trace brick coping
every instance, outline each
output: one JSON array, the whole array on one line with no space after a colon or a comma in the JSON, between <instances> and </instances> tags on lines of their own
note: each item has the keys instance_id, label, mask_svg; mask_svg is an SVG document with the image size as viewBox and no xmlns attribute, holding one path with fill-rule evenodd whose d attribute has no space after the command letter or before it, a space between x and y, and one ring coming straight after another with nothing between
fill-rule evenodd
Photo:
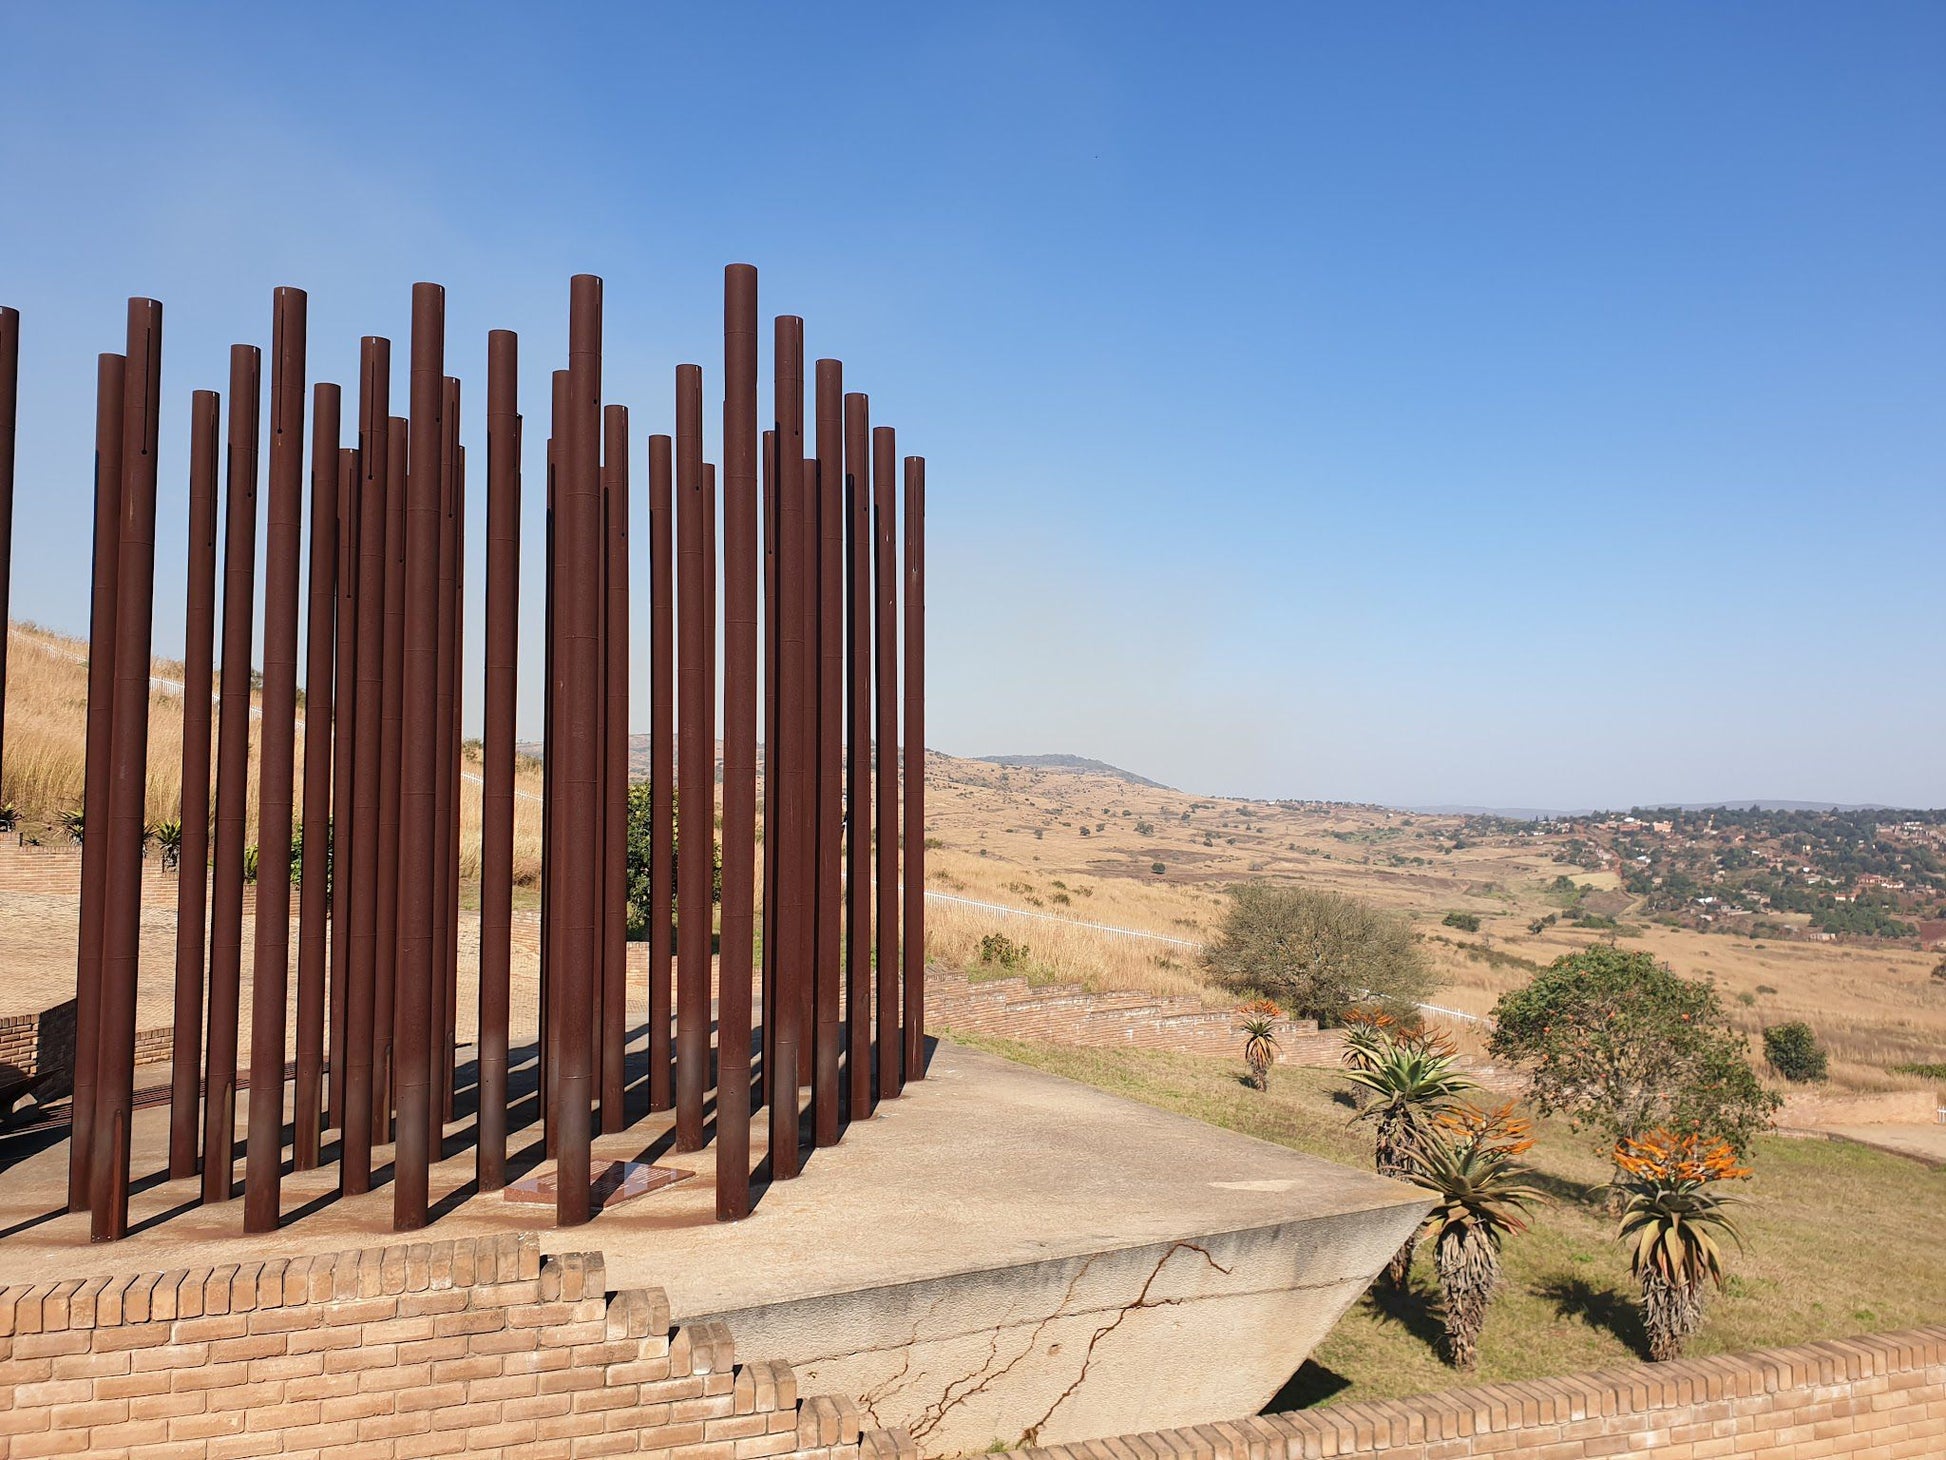
<instances>
[{"instance_id":1,"label":"brick coping","mask_svg":"<svg viewBox=\"0 0 1946 1460\"><path fill-rule=\"evenodd\" d=\"M1542 1426L1671 1414L1707 1404L1939 1371L1937 1381L1946 1386L1946 1324L1747 1352L1455 1389L1392 1400L1356 1402L1181 1429L1007 1452L1000 1460L1129 1460L1129 1456L1198 1460L1256 1460L1361 1454L1533 1430ZM1494 1452L1525 1453L1495 1444ZM1452 1454L1487 1453L1454 1447Z\"/></svg>"}]
</instances>

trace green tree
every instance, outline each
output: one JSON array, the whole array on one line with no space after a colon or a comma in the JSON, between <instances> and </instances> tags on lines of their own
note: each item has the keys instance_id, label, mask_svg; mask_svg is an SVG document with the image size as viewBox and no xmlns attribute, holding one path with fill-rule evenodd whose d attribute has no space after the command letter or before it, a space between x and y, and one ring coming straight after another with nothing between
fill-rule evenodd
<instances>
[{"instance_id":1,"label":"green tree","mask_svg":"<svg viewBox=\"0 0 1946 1460\"><path fill-rule=\"evenodd\" d=\"M1794 1082L1821 1081L1827 1077L1827 1054L1819 1044L1811 1027L1800 1019L1764 1028L1763 1037L1766 1060L1777 1075Z\"/></svg>"},{"instance_id":2,"label":"green tree","mask_svg":"<svg viewBox=\"0 0 1946 1460\"><path fill-rule=\"evenodd\" d=\"M1214 982L1231 992L1268 994L1294 1017L1308 1017L1336 1025L1353 1004L1377 1004L1402 1017L1433 989L1433 978L1407 920L1351 897L1327 891L1254 882L1232 887L1230 906L1217 937L1205 951L1204 962Z\"/></svg>"},{"instance_id":3,"label":"green tree","mask_svg":"<svg viewBox=\"0 0 1946 1460\"><path fill-rule=\"evenodd\" d=\"M629 786L626 846L627 854L627 898L629 913L628 938L638 941L646 937L652 903L650 887L652 838L651 829L651 787L648 781L632 781ZM672 890L675 885L680 841L680 802L672 790L672 833L671 868ZM712 836L712 904L720 904L722 888L722 855L720 839Z\"/></svg>"},{"instance_id":4,"label":"green tree","mask_svg":"<svg viewBox=\"0 0 1946 1460\"><path fill-rule=\"evenodd\" d=\"M1702 1132L1726 1140L1740 1153L1768 1124L1781 1098L1764 1089L1748 1062L1746 1041L1732 1026L1711 986L1682 978L1644 952L1596 945L1556 959L1524 988L1503 995L1496 1005L1489 1049L1493 1056L1522 1066L1531 1078L1531 1097L1543 1113L1566 1115L1574 1128L1600 1131L1606 1145L1633 1139L1656 1127Z\"/></svg>"}]
</instances>

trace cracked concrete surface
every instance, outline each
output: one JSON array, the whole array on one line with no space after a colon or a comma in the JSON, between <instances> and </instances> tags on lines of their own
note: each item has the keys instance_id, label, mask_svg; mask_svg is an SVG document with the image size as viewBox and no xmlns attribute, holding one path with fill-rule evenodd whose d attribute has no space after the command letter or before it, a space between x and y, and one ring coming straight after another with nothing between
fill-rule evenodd
<instances>
[{"instance_id":1,"label":"cracked concrete surface","mask_svg":"<svg viewBox=\"0 0 1946 1460\"><path fill-rule=\"evenodd\" d=\"M994 1440L1048 1443L1226 1419L1256 1411L1284 1383L1417 1222L1430 1197L1407 1186L1186 1119L946 1042L938 1044L925 1080L846 1131L839 1145L808 1154L801 1177L763 1190L753 1217L734 1225L715 1222L711 1158L669 1158L696 1178L603 1212L585 1227L539 1232L546 1252L602 1250L612 1288L664 1287L677 1323L727 1320L740 1359L790 1362L807 1392L850 1393L878 1424L910 1426L927 1454L983 1450ZM198 1266L406 1239L389 1233L390 1190L334 1199L335 1167L285 1177L285 1225L274 1235L243 1237L240 1202L198 1207L193 1183L142 1179L131 1205L136 1231L126 1243L91 1245L85 1215L61 1215L67 1146L33 1139L0 1153L0 1281ZM442 1213L429 1235L458 1237L535 1228L549 1213L471 1191L473 1152L458 1127L431 1182ZM662 1136L666 1116L595 1141L600 1157L637 1158ZM158 1170L166 1147L166 1110L137 1111L138 1172Z\"/></svg>"},{"instance_id":2,"label":"cracked concrete surface","mask_svg":"<svg viewBox=\"0 0 1946 1460\"><path fill-rule=\"evenodd\" d=\"M994 1441L1043 1444L1223 1419L1254 1412L1278 1390L1378 1270L1428 1205L1423 1192L942 1043L928 1079L874 1126L896 1123L900 1169L858 1169L860 1180L892 1179L896 1192L817 1193L802 1179L766 1198L796 1232L823 1213L827 1243L807 1266L791 1260L738 1278L734 1286L763 1295L811 1281L823 1291L742 1304L675 1296L676 1313L722 1318L736 1335L740 1356L787 1358L807 1388L852 1394L873 1423L908 1427L926 1454L983 1450ZM866 1128L847 1136L861 1158L880 1131Z\"/></svg>"}]
</instances>

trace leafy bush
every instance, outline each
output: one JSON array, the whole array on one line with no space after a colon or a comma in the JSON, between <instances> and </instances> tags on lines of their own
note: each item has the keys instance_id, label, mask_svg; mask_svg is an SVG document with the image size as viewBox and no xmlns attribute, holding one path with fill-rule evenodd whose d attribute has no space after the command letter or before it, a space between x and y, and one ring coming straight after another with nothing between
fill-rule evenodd
<instances>
[{"instance_id":1,"label":"leafy bush","mask_svg":"<svg viewBox=\"0 0 1946 1460\"><path fill-rule=\"evenodd\" d=\"M1317 889L1250 882L1231 888L1231 904L1216 938L1204 952L1205 965L1215 983L1233 992L1264 991L1293 1015L1335 1025L1352 1005L1379 1005L1403 1017L1434 988L1430 969L1406 919L1345 895Z\"/></svg>"},{"instance_id":2,"label":"leafy bush","mask_svg":"<svg viewBox=\"0 0 1946 1460\"><path fill-rule=\"evenodd\" d=\"M1763 1037L1766 1060L1778 1075L1792 1082L1823 1081L1827 1076L1827 1053L1819 1044L1811 1027L1800 1019L1764 1028Z\"/></svg>"},{"instance_id":3,"label":"leafy bush","mask_svg":"<svg viewBox=\"0 0 1946 1460\"><path fill-rule=\"evenodd\" d=\"M994 933L983 936L979 946L979 959L982 964L996 965L1010 969L1018 967L1027 961L1030 949L1025 945L1014 941L1003 934Z\"/></svg>"},{"instance_id":4,"label":"leafy bush","mask_svg":"<svg viewBox=\"0 0 1946 1460\"><path fill-rule=\"evenodd\" d=\"M1478 933L1482 921L1477 914L1460 911L1449 911L1442 920L1443 925L1471 933Z\"/></svg>"},{"instance_id":5,"label":"leafy bush","mask_svg":"<svg viewBox=\"0 0 1946 1460\"><path fill-rule=\"evenodd\" d=\"M626 843L628 937L636 942L646 938L652 904L650 883L653 840L651 830L651 787L648 781L632 781L629 786ZM680 829L680 801L672 790L672 848L670 858L672 902L679 861ZM712 904L720 904L722 889L722 851L720 839L712 837Z\"/></svg>"},{"instance_id":6,"label":"leafy bush","mask_svg":"<svg viewBox=\"0 0 1946 1460\"><path fill-rule=\"evenodd\" d=\"M1544 1114L1565 1114L1576 1129L1597 1129L1609 1144L1633 1139L1658 1126L1722 1138L1740 1152L1769 1124L1781 1098L1764 1089L1747 1061L1745 1038L1732 1027L1713 987L1682 978L1646 953L1598 945L1556 959L1525 987L1502 996L1496 1005L1489 1049L1493 1057L1518 1064L1529 1073L1531 1097Z\"/></svg>"}]
</instances>

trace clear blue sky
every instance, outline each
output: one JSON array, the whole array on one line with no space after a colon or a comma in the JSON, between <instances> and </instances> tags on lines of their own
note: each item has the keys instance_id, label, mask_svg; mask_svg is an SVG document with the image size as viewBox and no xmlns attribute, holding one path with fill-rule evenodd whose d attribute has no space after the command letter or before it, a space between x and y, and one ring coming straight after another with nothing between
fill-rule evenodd
<instances>
[{"instance_id":1,"label":"clear blue sky","mask_svg":"<svg viewBox=\"0 0 1946 1460\"><path fill-rule=\"evenodd\" d=\"M1946 805L1946 6L1915 4L725 6L591 5L548 25L535 5L138 7L10 4L0 11L0 299L23 310L25 386L14 612L76 632L85 625L93 355L117 347L127 294L166 302L163 581L180 582L188 392L222 385L230 340L266 342L273 285L310 290L313 376L352 381L359 333L404 335L412 280L448 285L450 359L473 387L467 437L480 460L486 329L519 329L530 420L563 353L567 275L585 268L608 279L608 385L644 431L669 429L675 362L700 360L719 399L721 264L757 263L765 312L803 313L812 354L836 354L931 470L932 745L954 753L1078 751L1204 792L1561 807L1747 795ZM180 646L180 602L159 607L157 650Z\"/></svg>"}]
</instances>

